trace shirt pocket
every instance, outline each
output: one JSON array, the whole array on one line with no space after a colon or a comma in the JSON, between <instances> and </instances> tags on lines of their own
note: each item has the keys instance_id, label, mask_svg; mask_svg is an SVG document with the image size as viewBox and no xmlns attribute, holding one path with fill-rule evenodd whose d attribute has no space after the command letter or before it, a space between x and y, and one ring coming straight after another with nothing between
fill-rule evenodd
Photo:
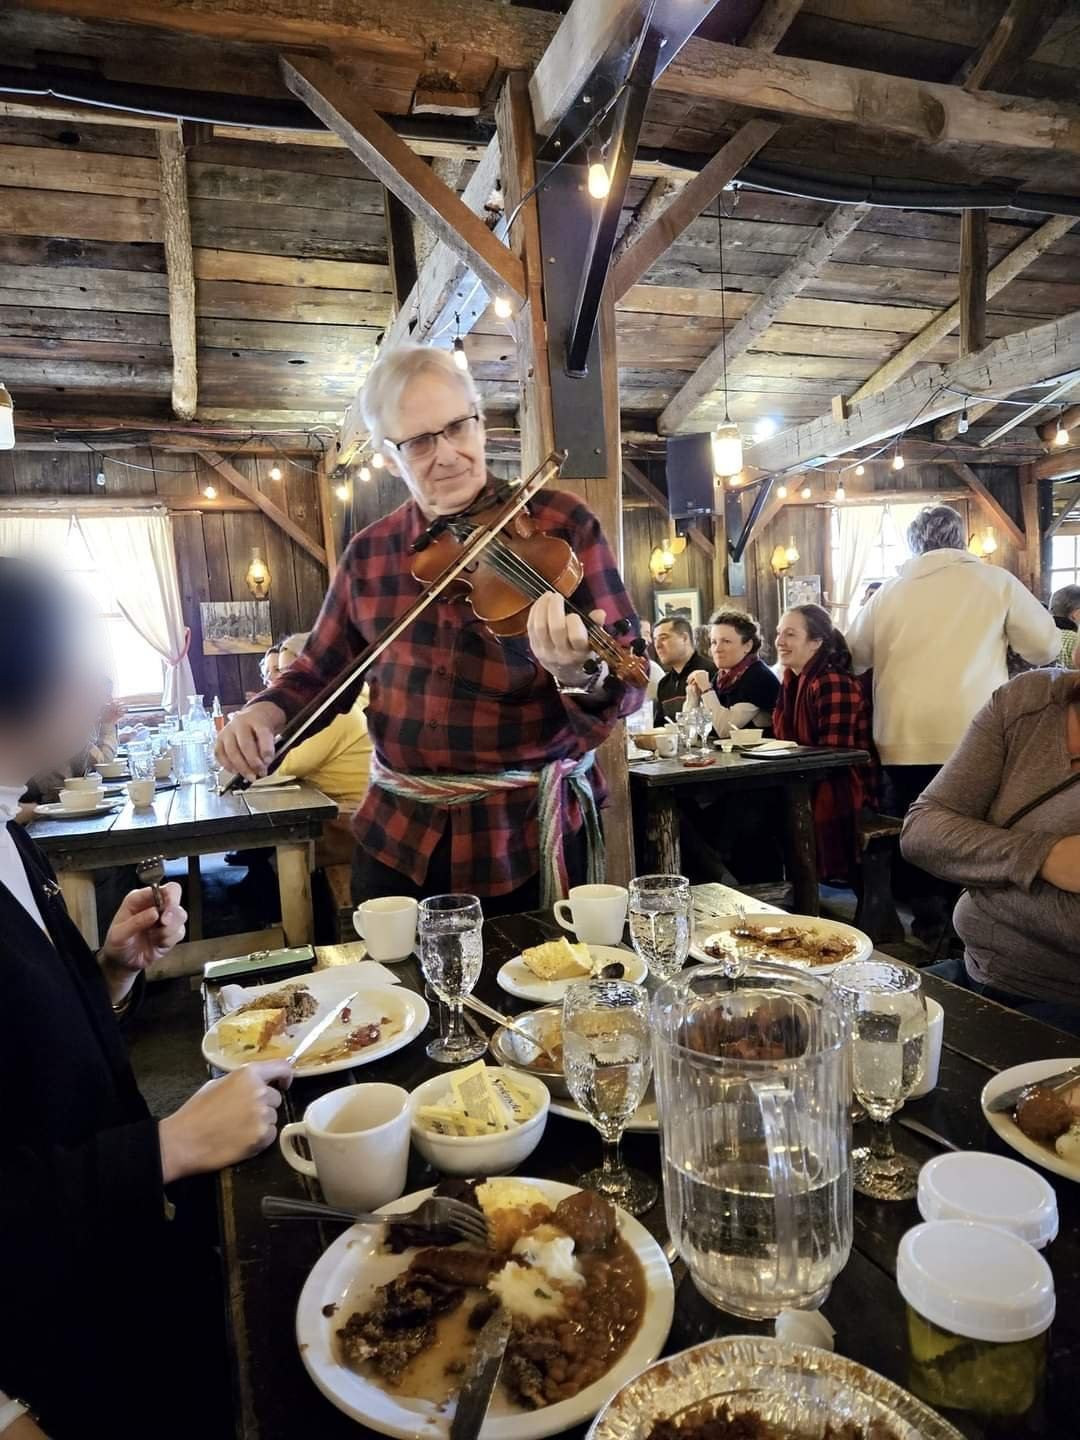
<instances>
[{"instance_id":1,"label":"shirt pocket","mask_svg":"<svg viewBox=\"0 0 1080 1440\"><path fill-rule=\"evenodd\" d=\"M530 649L526 636L498 639L481 622L457 628L454 647L452 693L456 698L523 698L531 692L538 680L540 669Z\"/></svg>"}]
</instances>

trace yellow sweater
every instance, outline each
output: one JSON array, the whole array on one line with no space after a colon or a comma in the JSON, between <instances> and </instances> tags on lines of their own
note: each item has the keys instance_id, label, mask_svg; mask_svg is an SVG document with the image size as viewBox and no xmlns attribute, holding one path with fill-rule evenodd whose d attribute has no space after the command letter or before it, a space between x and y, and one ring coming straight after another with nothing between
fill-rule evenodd
<instances>
[{"instance_id":1,"label":"yellow sweater","mask_svg":"<svg viewBox=\"0 0 1080 1440\"><path fill-rule=\"evenodd\" d=\"M367 727L365 709L368 697L366 687L349 713L338 716L326 727L290 751L282 767L288 773L308 780L337 803L343 811L355 811L363 801L368 785L372 746Z\"/></svg>"}]
</instances>

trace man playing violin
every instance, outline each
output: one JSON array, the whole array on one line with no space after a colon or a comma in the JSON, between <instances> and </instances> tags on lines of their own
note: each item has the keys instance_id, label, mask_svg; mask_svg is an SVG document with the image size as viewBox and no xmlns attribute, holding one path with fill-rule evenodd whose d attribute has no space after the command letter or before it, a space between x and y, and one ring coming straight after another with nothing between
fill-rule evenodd
<instances>
[{"instance_id":1,"label":"man playing violin","mask_svg":"<svg viewBox=\"0 0 1080 1440\"><path fill-rule=\"evenodd\" d=\"M553 590L531 604L526 635L499 640L477 619L464 596L437 598L369 669L368 725L375 747L368 795L355 817L354 900L384 895L471 892L484 897L487 913L518 911L549 903L573 883L604 878L599 809L607 795L593 753L620 719L641 706L642 690L595 666L584 621ZM411 572L415 545L435 519L462 514L489 489L481 400L469 373L458 370L448 351L406 344L379 358L361 397L372 445L411 492L407 502L352 537L301 658L227 724L217 741L220 762L249 779L266 772L279 730L418 599L422 588ZM562 491L541 489L528 506L537 529L568 541L584 571L573 605L607 626L619 624L627 644L636 633L636 616L597 520L579 499Z\"/></svg>"}]
</instances>

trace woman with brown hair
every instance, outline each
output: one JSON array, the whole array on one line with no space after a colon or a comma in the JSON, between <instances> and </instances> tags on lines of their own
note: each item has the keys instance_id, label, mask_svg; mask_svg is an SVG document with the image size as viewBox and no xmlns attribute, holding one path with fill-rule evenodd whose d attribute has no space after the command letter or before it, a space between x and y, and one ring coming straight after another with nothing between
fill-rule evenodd
<instances>
[{"instance_id":1,"label":"woman with brown hair","mask_svg":"<svg viewBox=\"0 0 1080 1440\"><path fill-rule=\"evenodd\" d=\"M860 749L873 753L870 707L860 684L852 672L852 658L845 639L822 606L809 604L792 608L782 616L777 629L777 655L786 669L773 717L774 736L806 746ZM859 811L875 802L877 771L876 761L827 773L813 788L813 808L819 877L826 880L852 880L856 860L855 824Z\"/></svg>"},{"instance_id":2,"label":"woman with brown hair","mask_svg":"<svg viewBox=\"0 0 1080 1440\"><path fill-rule=\"evenodd\" d=\"M688 678L688 690L700 698L709 714L718 737L725 738L736 728L769 726L780 687L775 675L760 658L762 635L757 620L738 609L720 608L710 618L709 651L718 672L711 679L705 670L694 671Z\"/></svg>"},{"instance_id":3,"label":"woman with brown hair","mask_svg":"<svg viewBox=\"0 0 1080 1440\"><path fill-rule=\"evenodd\" d=\"M904 856L936 876L966 887L954 910L954 925L965 947L963 966L947 961L937 971L998 1001L1080 1034L1080 677L1072 670L1041 669L1025 673L998 689L975 718L955 753L911 808L900 840Z\"/></svg>"}]
</instances>

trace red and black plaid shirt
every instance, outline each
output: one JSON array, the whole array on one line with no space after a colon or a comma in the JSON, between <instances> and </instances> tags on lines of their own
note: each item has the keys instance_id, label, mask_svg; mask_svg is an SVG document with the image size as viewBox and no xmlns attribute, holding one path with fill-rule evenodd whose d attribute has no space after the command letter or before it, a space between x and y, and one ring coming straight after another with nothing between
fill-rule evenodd
<instances>
[{"instance_id":1,"label":"red and black plaid shirt","mask_svg":"<svg viewBox=\"0 0 1080 1440\"><path fill-rule=\"evenodd\" d=\"M533 658L527 638L494 639L464 599L436 600L366 673L371 695L366 714L377 757L402 773L492 773L512 768L537 769L556 759L584 757L608 736L618 719L640 707L643 692L610 678L598 697L584 702L559 694L552 678ZM393 796L373 784L352 825L359 844L375 858L420 884L449 819L452 826L452 883L456 890L491 895L503 894L525 883L539 868L536 788L504 792L450 810ZM423 592L411 574L411 547L428 522L412 500L355 535L341 561L303 655L259 699L272 699L291 717L334 679L357 653L377 639ZM580 557L585 575L573 599L582 610L603 609L608 625L621 618L633 621L627 644L637 631L636 615L596 518L575 496L543 489L528 508L539 529L565 539ZM581 826L580 806L568 798L568 825L571 833ZM605 797L602 779L594 770L594 790L599 801Z\"/></svg>"}]
</instances>

